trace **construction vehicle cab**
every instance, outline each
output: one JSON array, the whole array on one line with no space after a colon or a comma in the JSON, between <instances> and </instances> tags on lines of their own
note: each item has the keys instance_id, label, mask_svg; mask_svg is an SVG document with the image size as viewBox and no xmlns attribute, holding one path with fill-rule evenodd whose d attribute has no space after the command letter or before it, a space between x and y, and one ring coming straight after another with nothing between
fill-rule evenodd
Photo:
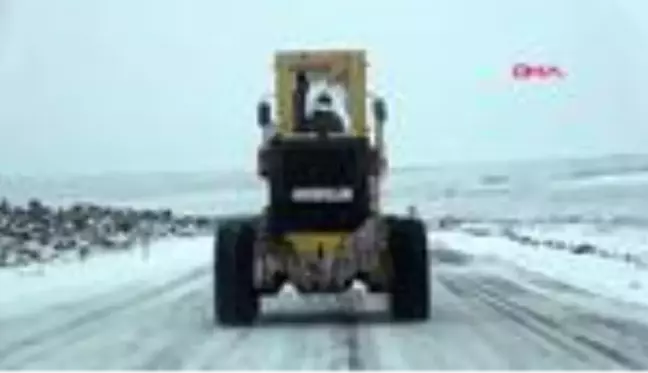
<instances>
[{"instance_id":1,"label":"construction vehicle cab","mask_svg":"<svg viewBox=\"0 0 648 373\"><path fill-rule=\"evenodd\" d=\"M429 317L429 281L426 231L423 222L415 218L382 215L380 209L380 182L386 168L383 127L388 115L382 99L374 99L368 106L366 76L366 53L360 50L311 50L307 51L282 51L275 55L275 85L274 104L263 100L257 107L258 123L265 135L258 152L258 172L267 186L267 204L259 215L223 223L219 227L215 245L215 317L221 324L251 324L259 312L259 296L276 294L287 281L304 293L338 293L347 290L354 280L361 280L373 292L390 293L392 315L398 320L420 320ZM371 116L373 126L366 120Z\"/></svg>"}]
</instances>

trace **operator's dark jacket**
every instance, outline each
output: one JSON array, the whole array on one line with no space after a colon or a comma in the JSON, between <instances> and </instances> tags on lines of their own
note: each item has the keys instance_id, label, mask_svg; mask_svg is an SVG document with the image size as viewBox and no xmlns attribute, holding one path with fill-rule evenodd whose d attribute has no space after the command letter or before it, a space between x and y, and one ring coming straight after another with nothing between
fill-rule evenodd
<instances>
[{"instance_id":1,"label":"operator's dark jacket","mask_svg":"<svg viewBox=\"0 0 648 373\"><path fill-rule=\"evenodd\" d=\"M310 118L306 119L305 123L299 128L299 132L317 132L321 131L339 133L345 131L342 119L333 111L319 109L321 110L315 110Z\"/></svg>"}]
</instances>

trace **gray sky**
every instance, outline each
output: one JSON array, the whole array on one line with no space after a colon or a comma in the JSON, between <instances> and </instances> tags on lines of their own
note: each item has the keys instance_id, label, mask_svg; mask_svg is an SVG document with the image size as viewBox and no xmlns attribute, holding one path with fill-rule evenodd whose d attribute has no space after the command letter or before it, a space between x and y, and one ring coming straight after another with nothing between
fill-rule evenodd
<instances>
[{"instance_id":1,"label":"gray sky","mask_svg":"<svg viewBox=\"0 0 648 373\"><path fill-rule=\"evenodd\" d=\"M333 0L322 2L295 0L235 0L0 0L0 134L0 173L74 173L155 170L253 169L259 133L254 120L257 99L272 88L272 51L282 48L311 47L363 47L370 52L372 87L389 99L391 118L388 131L392 163L401 165L487 159L513 159L646 151L648 107L647 32L642 23L648 25L648 6L642 0L546 0L541 2L512 0L393 1ZM508 70L517 61L558 65L569 74L566 80L531 84L512 81Z\"/></svg>"}]
</instances>

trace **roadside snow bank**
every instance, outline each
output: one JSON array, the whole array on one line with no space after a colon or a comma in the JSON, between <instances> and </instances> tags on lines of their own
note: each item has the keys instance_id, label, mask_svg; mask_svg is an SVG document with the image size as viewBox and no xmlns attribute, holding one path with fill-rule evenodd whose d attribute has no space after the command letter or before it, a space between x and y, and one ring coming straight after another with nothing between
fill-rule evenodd
<instances>
[{"instance_id":1,"label":"roadside snow bank","mask_svg":"<svg viewBox=\"0 0 648 373\"><path fill-rule=\"evenodd\" d=\"M567 251L548 250L538 247L530 248L500 236L476 237L460 232L437 231L430 234L430 240L435 245L440 245L476 256L489 256L508 262L530 271L540 273L572 286L586 290L592 293L610 297L633 303L639 303L648 306L648 271L634 268L623 262L607 260L603 258L594 256L576 256Z\"/></svg>"},{"instance_id":2,"label":"roadside snow bank","mask_svg":"<svg viewBox=\"0 0 648 373\"><path fill-rule=\"evenodd\" d=\"M513 229L519 236L528 237L548 246L556 246L556 243L563 243L563 246L575 248L587 249L602 257L619 259L640 265L648 266L648 235L644 229L633 227L602 225L570 224L568 225L547 225L523 226Z\"/></svg>"},{"instance_id":3,"label":"roadside snow bank","mask_svg":"<svg viewBox=\"0 0 648 373\"><path fill-rule=\"evenodd\" d=\"M639 268L648 269L648 234L645 226L610 222L588 223L549 223L527 222L476 222L464 221L458 218L452 219L445 217L428 220L429 226L438 229L462 232L477 237L501 237L520 245L528 247L541 247L548 250L569 252L574 255L592 255L611 260L627 263Z\"/></svg>"}]
</instances>

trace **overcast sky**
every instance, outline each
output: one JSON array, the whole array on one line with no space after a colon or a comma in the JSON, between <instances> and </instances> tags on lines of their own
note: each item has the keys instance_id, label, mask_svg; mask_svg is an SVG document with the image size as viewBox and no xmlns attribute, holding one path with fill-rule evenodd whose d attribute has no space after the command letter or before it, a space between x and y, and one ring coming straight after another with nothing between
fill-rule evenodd
<instances>
[{"instance_id":1,"label":"overcast sky","mask_svg":"<svg viewBox=\"0 0 648 373\"><path fill-rule=\"evenodd\" d=\"M0 173L73 173L156 170L254 169L256 146L260 136L255 119L256 101L271 90L273 51L282 48L313 47L366 47L372 64L371 87L385 95L390 105L391 120L388 131L392 163L401 165L487 159L515 159L648 151L648 57L648 34L641 24L648 24L648 3L642 0L556 0L534 1L505 0L397 1L331 0L320 2L297 0L0 0ZM510 75L510 66L518 62L556 64L568 74L567 79L533 83L515 82Z\"/></svg>"}]
</instances>

